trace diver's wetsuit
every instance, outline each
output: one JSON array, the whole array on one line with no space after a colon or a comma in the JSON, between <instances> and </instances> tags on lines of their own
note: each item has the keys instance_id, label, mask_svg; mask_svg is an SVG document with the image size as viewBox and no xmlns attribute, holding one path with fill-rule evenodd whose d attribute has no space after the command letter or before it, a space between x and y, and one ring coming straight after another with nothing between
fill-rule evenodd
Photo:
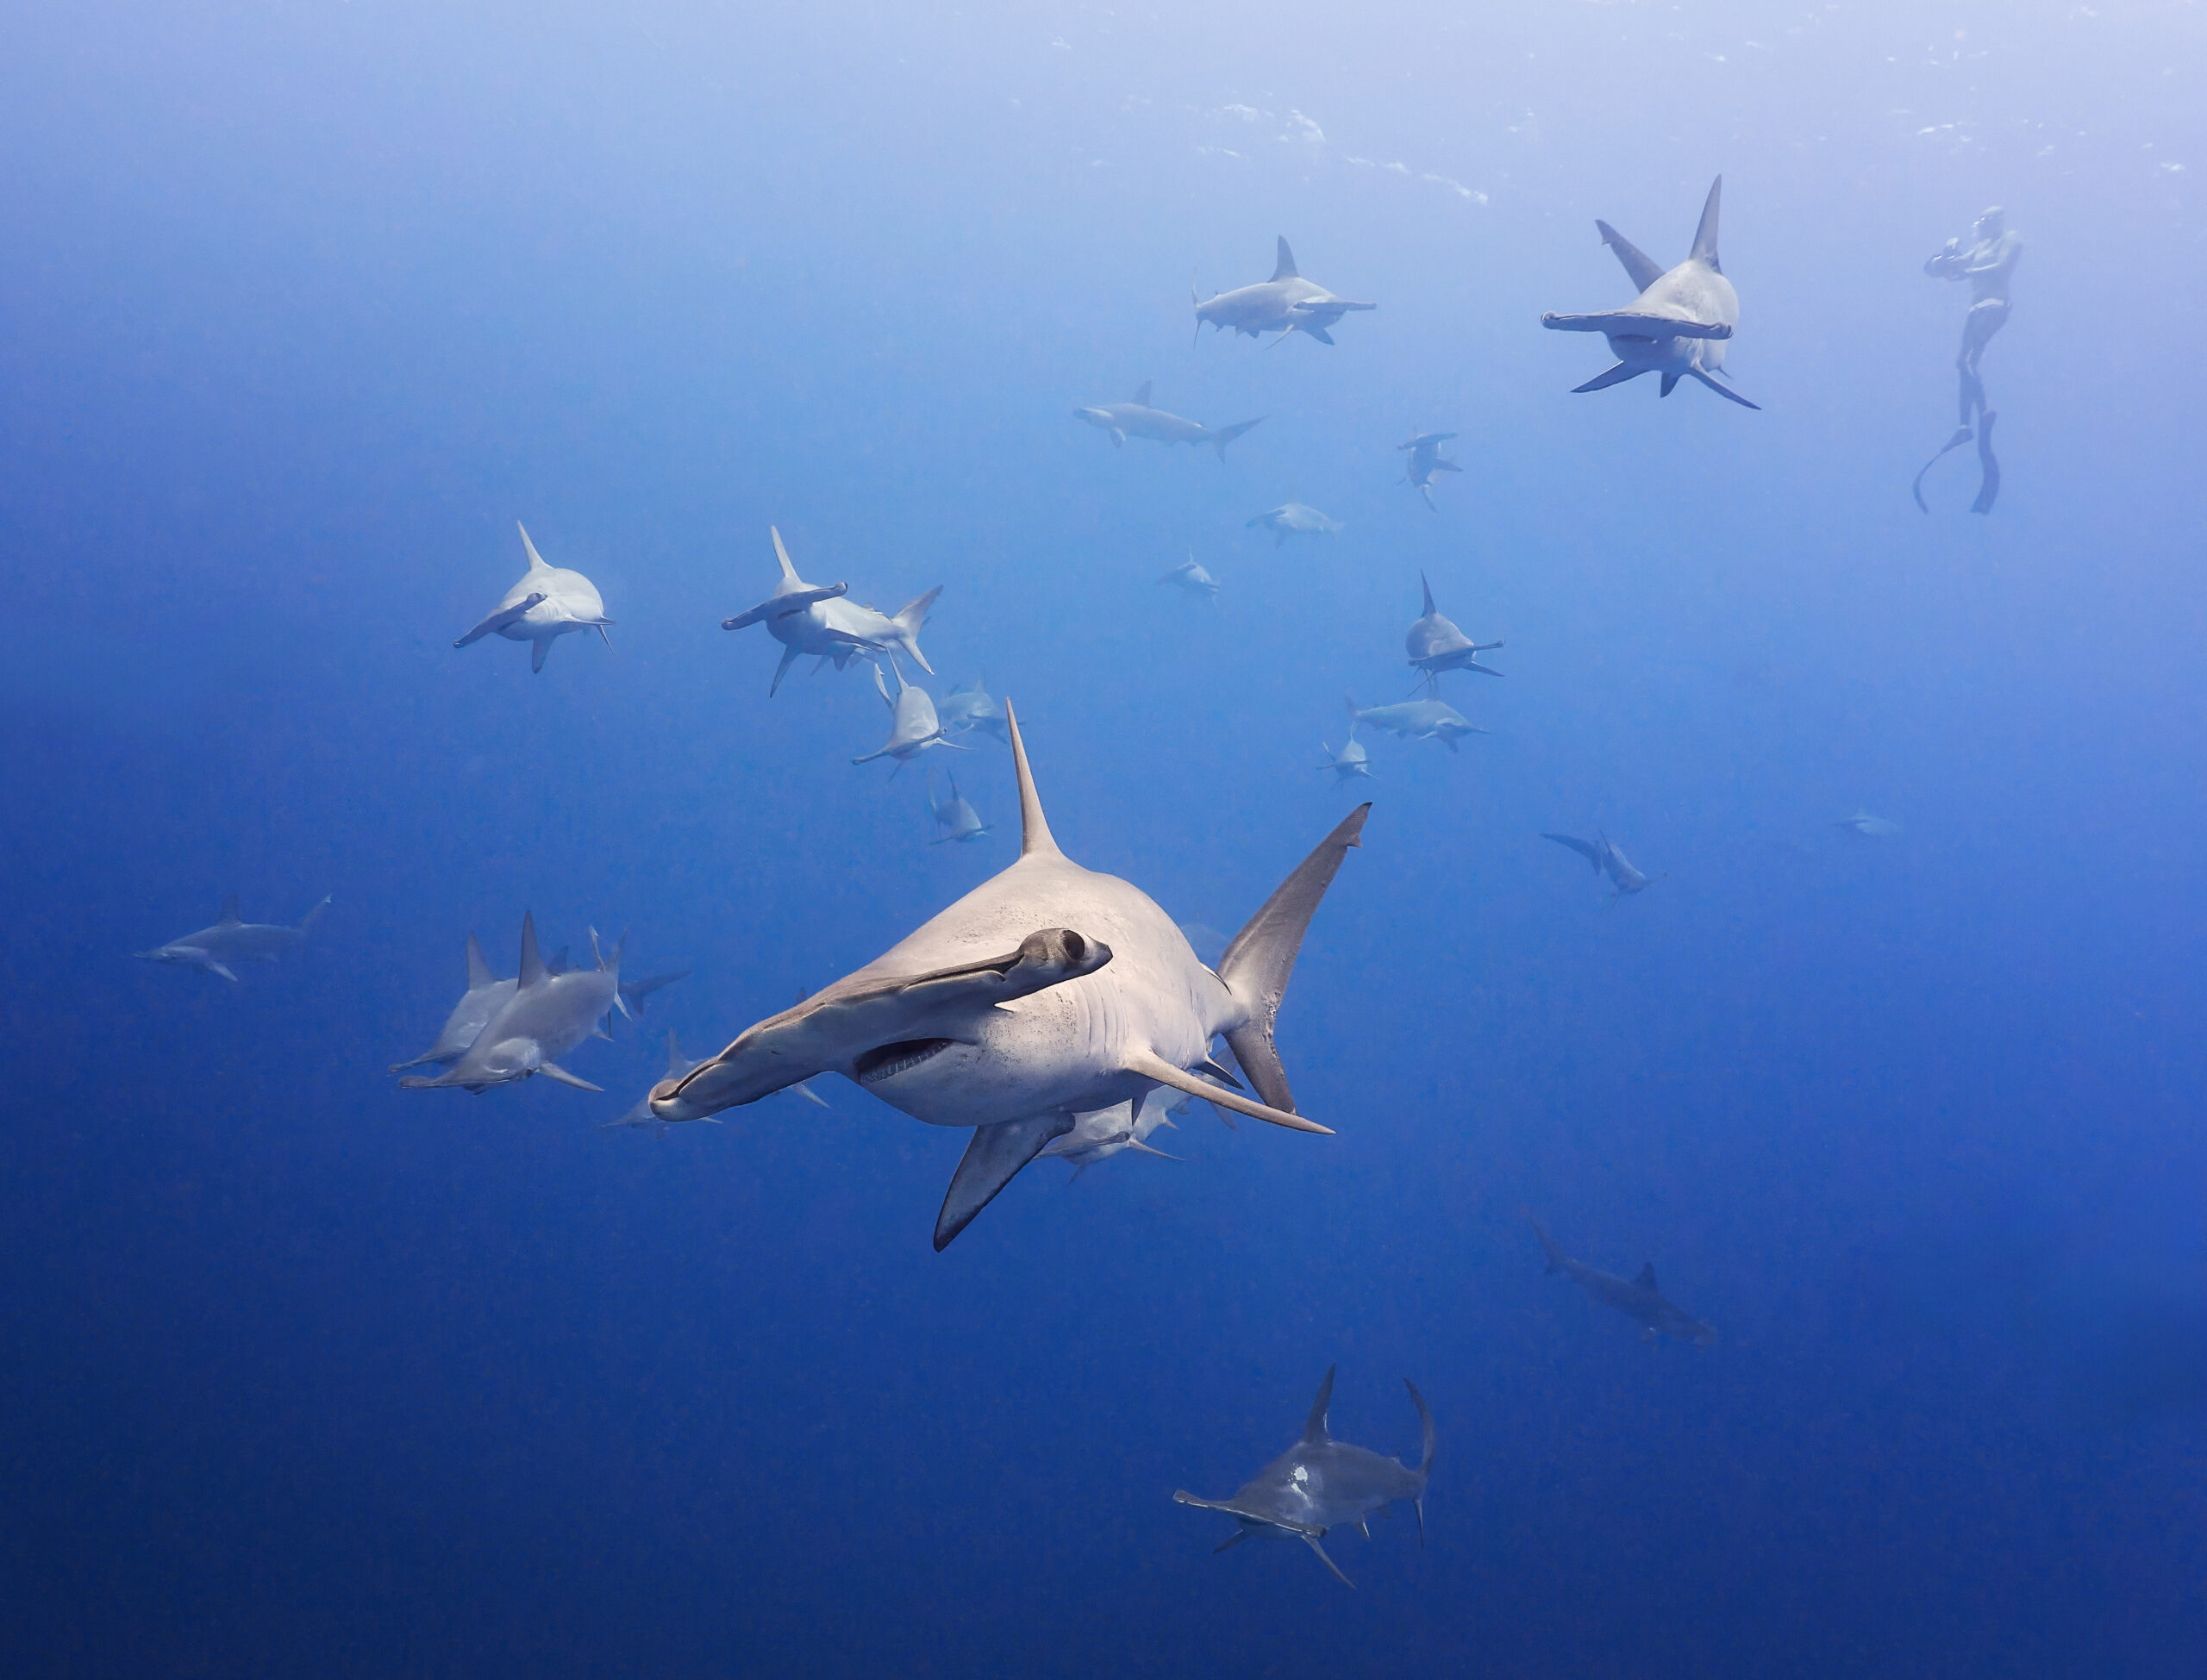
<instances>
[{"instance_id":1,"label":"diver's wetsuit","mask_svg":"<svg viewBox=\"0 0 2207 1680\"><path fill-rule=\"evenodd\" d=\"M2004 228L2003 213L1997 208L1984 212L1973 228L1973 242L1966 247L1960 239L1952 240L1924 265L1926 275L1952 280L1969 279L1973 300L1965 321L1958 357L1958 421L1956 432L1919 473L1911 490L1919 508L1929 511L1921 494L1921 483L1930 465L1949 451L1976 438L1983 477L1973 512L1989 513L1999 489L1999 467L1991 448L1991 433L1998 415L1989 409L1979 369L1985 347L2005 322L2011 310L2010 287L2023 245L2017 234Z\"/></svg>"}]
</instances>

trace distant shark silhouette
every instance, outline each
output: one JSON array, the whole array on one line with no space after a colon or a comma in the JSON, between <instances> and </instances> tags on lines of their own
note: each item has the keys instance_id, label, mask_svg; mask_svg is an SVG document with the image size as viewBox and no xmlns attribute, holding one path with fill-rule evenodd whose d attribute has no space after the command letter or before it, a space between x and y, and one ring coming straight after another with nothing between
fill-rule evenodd
<instances>
[{"instance_id":1,"label":"distant shark silhouette","mask_svg":"<svg viewBox=\"0 0 2207 1680\"><path fill-rule=\"evenodd\" d=\"M958 746L945 737L934 702L924 690L906 682L892 655L887 661L898 683L898 693L891 697L876 662L874 674L876 684L891 713L892 725L889 738L879 749L852 759L853 765L862 765L886 756L897 761L891 778L909 761L921 753L935 746Z\"/></svg>"},{"instance_id":2,"label":"distant shark silhouette","mask_svg":"<svg viewBox=\"0 0 2207 1680\"><path fill-rule=\"evenodd\" d=\"M518 980L497 978L474 933L469 933L466 944L467 986L429 1050L415 1058L391 1065L389 1071L396 1074L417 1066L448 1064L460 1059L475 1042L492 1017L512 998L518 987ZM691 975L685 969L619 984L618 990L633 1019L640 1015L644 1000L653 992ZM545 965L547 972L555 976L567 971L565 947Z\"/></svg>"},{"instance_id":3,"label":"distant shark silhouette","mask_svg":"<svg viewBox=\"0 0 2207 1680\"><path fill-rule=\"evenodd\" d=\"M835 1071L919 1121L973 1130L936 1222L934 1243L939 1252L1048 1143L1074 1129L1075 1116L1141 1098L1161 1084L1279 1126L1324 1134L1328 1129L1297 1115L1273 1041L1273 1021L1309 921L1369 813L1360 806L1302 863L1229 946L1215 972L1198 961L1181 931L1148 896L1125 881L1081 868L1060 852L1043 814L1013 708L1006 706L1022 820L1020 858L876 959L791 1009L748 1028L716 1058L653 1089L653 1113L670 1121L696 1119L756 1100L803 1077ZM1192 1070L1230 1078L1207 1054L1212 1035L1222 1033L1262 1102L1236 1093Z\"/></svg>"},{"instance_id":4,"label":"distant shark silhouette","mask_svg":"<svg viewBox=\"0 0 2207 1680\"><path fill-rule=\"evenodd\" d=\"M1429 581L1422 571L1421 582L1423 593L1423 613L1405 634L1409 664L1431 678L1450 670L1471 671L1499 677L1505 674L1477 662L1476 654L1504 646L1504 640L1484 644L1474 642L1437 610Z\"/></svg>"},{"instance_id":5,"label":"distant shark silhouette","mask_svg":"<svg viewBox=\"0 0 2207 1680\"><path fill-rule=\"evenodd\" d=\"M1491 733L1471 723L1461 714L1438 697L1437 679L1429 676L1425 698L1369 708L1359 708L1352 693L1346 699L1351 721L1367 722L1406 740L1438 740L1453 753L1458 752L1458 740L1470 734Z\"/></svg>"},{"instance_id":6,"label":"distant shark silhouette","mask_svg":"<svg viewBox=\"0 0 2207 1680\"><path fill-rule=\"evenodd\" d=\"M1597 839L1594 843L1561 834L1543 833L1541 837L1579 853L1587 859L1597 874L1606 874L1614 885L1616 895L1620 897L1641 892L1662 877L1649 877L1633 865L1616 844L1597 829Z\"/></svg>"},{"instance_id":7,"label":"distant shark silhouette","mask_svg":"<svg viewBox=\"0 0 2207 1680\"><path fill-rule=\"evenodd\" d=\"M597 628L610 648L606 628L610 624L597 587L578 571L547 565L535 549L526 531L517 521L529 565L522 578L508 590L497 608L453 644L461 649L489 634L532 644L532 672L541 672L551 643L564 634Z\"/></svg>"},{"instance_id":8,"label":"distant shark silhouette","mask_svg":"<svg viewBox=\"0 0 2207 1680\"><path fill-rule=\"evenodd\" d=\"M1322 751L1327 754L1327 762L1315 768L1333 771L1337 784L1356 778L1372 778L1367 750L1355 739L1358 715L1352 700L1347 707L1348 729L1343 747L1338 753L1322 740Z\"/></svg>"},{"instance_id":9,"label":"distant shark silhouette","mask_svg":"<svg viewBox=\"0 0 2207 1680\"><path fill-rule=\"evenodd\" d=\"M664 1137L669 1125L651 1112L648 1093L616 1121L603 1123L602 1129L650 1127L654 1136ZM665 1078L676 1080L702 1064L700 1060L683 1056L673 1029L667 1034L667 1063ZM802 1083L788 1088L788 1091L824 1109L829 1106L806 1084ZM721 1124L720 1121L709 1116L710 1123Z\"/></svg>"},{"instance_id":10,"label":"distant shark silhouette","mask_svg":"<svg viewBox=\"0 0 2207 1680\"><path fill-rule=\"evenodd\" d=\"M1129 403L1074 409L1074 416L1108 432L1115 447L1122 447L1129 437L1159 441L1165 444L1210 442L1222 464L1227 445L1262 422L1264 415L1215 430L1150 406L1154 383L1145 379Z\"/></svg>"},{"instance_id":11,"label":"distant shark silhouette","mask_svg":"<svg viewBox=\"0 0 2207 1680\"><path fill-rule=\"evenodd\" d=\"M1233 1515L1241 1527L1214 1550L1216 1553L1254 1537L1304 1540L1339 1581L1354 1587L1318 1543L1332 1527L1354 1525L1369 1538L1368 1518L1399 1499L1411 1502L1417 1514L1421 1546L1424 1537L1422 1501L1435 1451L1435 1430L1430 1412L1414 1384L1404 1380L1421 1421L1422 1460L1415 1470L1370 1450L1337 1442L1329 1436L1327 1421L1335 1370L1329 1365L1300 1440L1228 1499L1215 1502L1176 1490L1175 1502Z\"/></svg>"},{"instance_id":12,"label":"distant shark silhouette","mask_svg":"<svg viewBox=\"0 0 2207 1680\"><path fill-rule=\"evenodd\" d=\"M1551 329L1604 334L1617 361L1611 368L1574 390L1574 394L1602 390L1654 371L1661 376L1660 396L1668 397L1682 377L1692 377L1731 402L1755 409L1760 407L1710 376L1729 378L1723 370L1726 344L1735 330L1740 313L1736 291L1720 269L1718 229L1722 177L1710 189L1691 252L1685 261L1666 272L1604 221L1596 222L1603 241L1615 252L1641 295L1622 309L1588 315L1545 314L1541 323Z\"/></svg>"},{"instance_id":13,"label":"distant shark silhouette","mask_svg":"<svg viewBox=\"0 0 2207 1680\"><path fill-rule=\"evenodd\" d=\"M1542 1246L1549 1276L1560 1271L1584 1288L1597 1302L1618 1311L1643 1326L1642 1340L1654 1343L1660 1333L1707 1347L1717 1340L1716 1329L1676 1307L1660 1295L1652 1261L1645 1264L1635 1280L1604 1272L1568 1258L1529 1208L1520 1207Z\"/></svg>"},{"instance_id":14,"label":"distant shark silhouette","mask_svg":"<svg viewBox=\"0 0 2207 1680\"><path fill-rule=\"evenodd\" d=\"M978 681L969 686L953 687L936 703L940 723L946 736L962 734L978 729L1008 745L1003 711L992 696L988 694L984 683Z\"/></svg>"},{"instance_id":15,"label":"distant shark silhouette","mask_svg":"<svg viewBox=\"0 0 2207 1680\"><path fill-rule=\"evenodd\" d=\"M1150 1146L1146 1140L1160 1127L1172 1127L1166 1090L1156 1087L1137 1103L1130 1100L1104 1110L1076 1115L1074 1128L1047 1145L1042 1154L1067 1161L1073 1168L1072 1179L1076 1180L1090 1167L1131 1150L1176 1161L1179 1159Z\"/></svg>"},{"instance_id":16,"label":"distant shark silhouette","mask_svg":"<svg viewBox=\"0 0 2207 1680\"><path fill-rule=\"evenodd\" d=\"M1838 820L1835 825L1865 837L1879 839L1895 837L1901 832L1901 826L1893 821L1873 815L1859 808L1857 812L1850 817Z\"/></svg>"},{"instance_id":17,"label":"distant shark silhouette","mask_svg":"<svg viewBox=\"0 0 2207 1680\"><path fill-rule=\"evenodd\" d=\"M309 909L297 926L246 923L239 918L237 894L225 896L216 924L134 954L139 959L197 969L235 984L239 978L230 965L250 960L273 962L302 944L332 902L327 896Z\"/></svg>"},{"instance_id":18,"label":"distant shark silhouette","mask_svg":"<svg viewBox=\"0 0 2207 1680\"><path fill-rule=\"evenodd\" d=\"M1404 481L1418 490L1429 509L1438 509L1431 490L1435 474L1441 472L1460 473L1463 469L1454 461L1440 457L1439 445L1460 435L1453 431L1422 434L1397 447L1399 451L1412 451Z\"/></svg>"},{"instance_id":19,"label":"distant shark silhouette","mask_svg":"<svg viewBox=\"0 0 2207 1680\"><path fill-rule=\"evenodd\" d=\"M464 1089L473 1094L541 1074L578 1089L601 1094L603 1089L567 1071L555 1061L591 1036L610 1037L598 1023L613 1010L630 1013L619 985L620 945L607 957L598 952L595 932L591 934L596 966L554 974L541 959L531 915L524 914L520 966L513 994L490 1016L473 1042L446 1071L435 1077L409 1075L400 1080L401 1089Z\"/></svg>"},{"instance_id":20,"label":"distant shark silhouette","mask_svg":"<svg viewBox=\"0 0 2207 1680\"><path fill-rule=\"evenodd\" d=\"M939 844L947 841L971 843L991 832L989 826L983 823L974 808L960 795L953 775L949 778L949 797L939 800L934 790L933 772L930 769L927 797L928 812L939 832L930 844Z\"/></svg>"},{"instance_id":21,"label":"distant shark silhouette","mask_svg":"<svg viewBox=\"0 0 2207 1680\"><path fill-rule=\"evenodd\" d=\"M761 622L785 649L770 684L771 698L796 659L810 653L843 669L853 658L903 651L924 671L933 674L916 638L941 587L930 590L891 616L846 599L848 584L813 585L798 578L775 527L769 531L781 572L773 594L758 606L722 621L723 630L739 630Z\"/></svg>"},{"instance_id":22,"label":"distant shark silhouette","mask_svg":"<svg viewBox=\"0 0 2207 1680\"><path fill-rule=\"evenodd\" d=\"M1207 302L1196 298L1191 287L1197 338L1204 323L1255 338L1266 332L1279 332L1284 337L1298 331L1329 347L1335 343L1329 331L1347 312L1372 310L1375 303L1349 301L1300 276L1288 242L1282 235L1278 239L1275 271L1270 280L1216 295Z\"/></svg>"},{"instance_id":23,"label":"distant shark silhouette","mask_svg":"<svg viewBox=\"0 0 2207 1680\"><path fill-rule=\"evenodd\" d=\"M1174 568L1158 580L1160 585L1175 585L1188 596L1214 606L1222 587L1215 578L1191 555L1184 565Z\"/></svg>"},{"instance_id":24,"label":"distant shark silhouette","mask_svg":"<svg viewBox=\"0 0 2207 1680\"><path fill-rule=\"evenodd\" d=\"M1246 521L1244 528L1266 528L1275 534L1275 549L1283 546L1291 535L1332 536L1342 529L1344 525L1314 508L1292 499L1282 505Z\"/></svg>"}]
</instances>

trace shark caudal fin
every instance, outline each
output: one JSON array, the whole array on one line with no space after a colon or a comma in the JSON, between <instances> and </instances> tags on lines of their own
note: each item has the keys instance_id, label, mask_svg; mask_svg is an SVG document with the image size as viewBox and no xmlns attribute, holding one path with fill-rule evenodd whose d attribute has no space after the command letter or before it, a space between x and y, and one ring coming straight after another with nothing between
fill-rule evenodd
<instances>
[{"instance_id":1,"label":"shark caudal fin","mask_svg":"<svg viewBox=\"0 0 2207 1680\"><path fill-rule=\"evenodd\" d=\"M1549 1276L1561 1270L1566 1262L1564 1252L1553 1239L1547 1229L1531 1212L1529 1207L1521 1204L1520 1211L1530 1224L1543 1249L1547 1261L1546 1272Z\"/></svg>"},{"instance_id":2,"label":"shark caudal fin","mask_svg":"<svg viewBox=\"0 0 2207 1680\"><path fill-rule=\"evenodd\" d=\"M485 954L476 934L472 930L466 938L466 953L467 971L467 989L471 992L496 983L496 977Z\"/></svg>"},{"instance_id":3,"label":"shark caudal fin","mask_svg":"<svg viewBox=\"0 0 2207 1680\"><path fill-rule=\"evenodd\" d=\"M1008 698L1003 703L1013 752L1022 822L1021 859L1035 854L1060 855L1043 813L1012 704Z\"/></svg>"},{"instance_id":4,"label":"shark caudal fin","mask_svg":"<svg viewBox=\"0 0 2207 1680\"><path fill-rule=\"evenodd\" d=\"M1720 174L1713 182L1705 202L1689 259L1705 262L1710 269L1722 273L1718 251L1718 238L1722 178Z\"/></svg>"},{"instance_id":5,"label":"shark caudal fin","mask_svg":"<svg viewBox=\"0 0 2207 1680\"><path fill-rule=\"evenodd\" d=\"M1275 270L1270 279L1273 282L1300 278L1289 244L1283 235L1277 238L1277 253Z\"/></svg>"},{"instance_id":6,"label":"shark caudal fin","mask_svg":"<svg viewBox=\"0 0 2207 1680\"><path fill-rule=\"evenodd\" d=\"M1214 430L1209 435L1221 463L1224 462L1226 446L1262 422L1265 416L1260 417Z\"/></svg>"},{"instance_id":7,"label":"shark caudal fin","mask_svg":"<svg viewBox=\"0 0 2207 1680\"><path fill-rule=\"evenodd\" d=\"M330 906L331 896L326 895L308 911L296 926L295 931L303 936L309 933Z\"/></svg>"},{"instance_id":8,"label":"shark caudal fin","mask_svg":"<svg viewBox=\"0 0 2207 1680\"><path fill-rule=\"evenodd\" d=\"M1301 1440L1304 1445L1318 1445L1329 1442L1328 1415L1337 1366L1329 1365L1308 1416Z\"/></svg>"},{"instance_id":9,"label":"shark caudal fin","mask_svg":"<svg viewBox=\"0 0 2207 1680\"><path fill-rule=\"evenodd\" d=\"M891 620L896 628L895 640L924 671L933 676L933 669L921 652L916 639L932 606L941 592L942 586L938 585L905 605Z\"/></svg>"},{"instance_id":10,"label":"shark caudal fin","mask_svg":"<svg viewBox=\"0 0 2207 1680\"><path fill-rule=\"evenodd\" d=\"M1360 833L1372 806L1367 801L1346 817L1282 884L1228 946L1216 971L1248 1014L1246 1021L1224 1034L1235 1058L1266 1104L1292 1115L1296 1108L1273 1041L1276 1016L1310 921L1350 847L1360 846Z\"/></svg>"}]
</instances>

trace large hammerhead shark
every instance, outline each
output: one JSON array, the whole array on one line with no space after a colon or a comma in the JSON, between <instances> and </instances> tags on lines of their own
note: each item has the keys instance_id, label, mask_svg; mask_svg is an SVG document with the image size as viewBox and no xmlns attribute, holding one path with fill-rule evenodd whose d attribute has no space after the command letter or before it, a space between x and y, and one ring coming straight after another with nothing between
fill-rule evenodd
<instances>
[{"instance_id":1,"label":"large hammerhead shark","mask_svg":"<svg viewBox=\"0 0 2207 1680\"><path fill-rule=\"evenodd\" d=\"M824 1071L837 1071L911 1116L932 1125L973 1128L935 1223L934 1246L942 1250L1048 1142L1074 1129L1077 1115L1141 1099L1160 1084L1293 1130L1330 1134L1297 1113L1273 1040L1273 1022L1309 922L1349 847L1359 845L1368 803L1347 816L1289 877L1226 949L1216 971L1204 965L1170 916L1131 883L1079 867L1060 850L1045 818L1013 709L1005 705L1022 818L1019 859L867 965L791 1009L749 1027L715 1059L653 1090L652 1113L669 1121L703 1118ZM1222 1034L1260 1100L1239 1094L1239 1081L1209 1056L1213 1035Z\"/></svg>"},{"instance_id":2,"label":"large hammerhead shark","mask_svg":"<svg viewBox=\"0 0 2207 1680\"><path fill-rule=\"evenodd\" d=\"M1241 287L1203 301L1192 296L1197 337L1203 323L1254 337L1275 330L1285 336L1298 331L1330 347L1335 343L1329 331L1347 312L1373 310L1377 304L1345 299L1299 275L1291 250L1283 234L1278 238L1275 272L1267 282Z\"/></svg>"}]
</instances>

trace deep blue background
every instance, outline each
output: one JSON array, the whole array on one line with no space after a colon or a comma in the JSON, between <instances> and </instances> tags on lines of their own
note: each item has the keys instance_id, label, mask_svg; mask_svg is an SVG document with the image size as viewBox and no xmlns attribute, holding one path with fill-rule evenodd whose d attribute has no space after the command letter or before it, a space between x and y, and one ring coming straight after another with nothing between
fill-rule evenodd
<instances>
[{"instance_id":1,"label":"deep blue background","mask_svg":"<svg viewBox=\"0 0 2207 1680\"><path fill-rule=\"evenodd\" d=\"M0 88L0 563L6 582L0 1275L0 1614L13 1673L1804 1674L2194 1673L2206 1631L2207 1224L2203 1224L2198 349L2204 28L2196 6L1550 7L1503 19L1432 6L791 8L83 5L16 20ZM1009 762L992 745L958 765L995 838L929 848L916 777L847 765L884 728L860 671L766 684L776 649L716 628L771 582L773 521L803 571L887 607L945 584L923 643L940 672L1016 698L1060 841L1190 920L1233 929L1347 804L1313 770L1343 691L1393 699L1420 571L1510 675L1451 691L1493 734L1462 753L1374 740L1378 809L1317 921L1282 1020L1284 1056L1324 1140L1200 1120L1070 1187L1043 1162L940 1258L926 1237L963 1135L926 1130L839 1082L663 1139L597 1129L656 1076L666 1024L697 1054L870 956L1013 855ZM383 1067L426 1045L458 990L468 927L510 972L525 907L554 945L634 923L633 965L697 971L575 1069L610 1090L400 1094ZM1332 1544L1357 1593L1282 1547L1208 1556L1222 1527L1168 1495L1224 1492L1287 1443L1329 1361L1343 1438L1411 1452L1410 1375L1441 1421L1426 1552L1404 1520ZM1673 262L1720 169L1747 414L1694 387L1567 396L1604 359L1535 321L1626 295L1593 216ZM1921 259L1998 198L2028 240L2015 319L1986 358L2009 485L1985 521L1959 454L1917 515L1906 480L1949 428L1960 290L1923 280ZM1188 340L1185 291L1263 278L1279 232L1316 278L1381 305L1322 346ZM603 590L616 645L448 646L520 573L513 520ZM258 919L336 902L304 958L228 987L127 956L206 921L230 890ZM1651 1349L1541 1267L1520 1200L1595 1265L1658 1270L1722 1344ZM1215 423L1266 415L1230 457L1107 443L1067 415L1154 378L1159 404ZM1601 824L1664 882L1616 909L1539 831ZM1397 483L1404 436L1461 432L1437 515ZM1294 492L1348 527L1278 552L1241 521ZM1191 548L1225 584L1215 615L1154 584ZM1861 805L1906 825L1883 845L1831 827Z\"/></svg>"}]
</instances>

